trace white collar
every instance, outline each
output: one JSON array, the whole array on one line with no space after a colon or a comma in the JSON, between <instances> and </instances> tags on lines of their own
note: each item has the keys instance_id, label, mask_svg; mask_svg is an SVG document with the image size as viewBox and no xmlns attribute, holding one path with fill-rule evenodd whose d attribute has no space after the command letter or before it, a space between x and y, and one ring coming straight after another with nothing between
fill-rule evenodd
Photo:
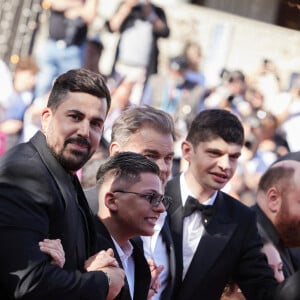
<instances>
[{"instance_id":1,"label":"white collar","mask_svg":"<svg viewBox=\"0 0 300 300\"><path fill-rule=\"evenodd\" d=\"M111 237L113 241L117 251L120 257L121 261L127 260L132 254L133 252L133 246L130 241L126 241L122 247L117 243L115 239L111 236Z\"/></svg>"},{"instance_id":2,"label":"white collar","mask_svg":"<svg viewBox=\"0 0 300 300\"><path fill-rule=\"evenodd\" d=\"M181 192L182 206L184 206L188 196L192 196L196 198L195 195L193 195L189 188L187 183L185 179L184 173L183 172L180 176L180 188ZM218 191L216 191L210 198L203 202L200 202L204 205L213 205L216 199L216 198Z\"/></svg>"}]
</instances>

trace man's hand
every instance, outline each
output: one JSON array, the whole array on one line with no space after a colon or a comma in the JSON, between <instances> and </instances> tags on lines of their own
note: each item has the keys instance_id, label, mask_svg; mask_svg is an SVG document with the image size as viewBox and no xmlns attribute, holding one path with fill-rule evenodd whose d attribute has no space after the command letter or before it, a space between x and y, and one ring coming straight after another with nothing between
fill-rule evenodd
<instances>
[{"instance_id":1,"label":"man's hand","mask_svg":"<svg viewBox=\"0 0 300 300\"><path fill-rule=\"evenodd\" d=\"M114 256L113 250L111 248L107 250L103 250L90 257L90 258L86 260L84 266L87 272L93 271L102 270L102 268L111 266L112 267L119 267L118 263Z\"/></svg>"},{"instance_id":2,"label":"man's hand","mask_svg":"<svg viewBox=\"0 0 300 300\"><path fill-rule=\"evenodd\" d=\"M163 265L159 265L158 267L152 259L147 259L151 274L151 281L147 299L149 300L157 293L161 283L160 282L159 276L163 270Z\"/></svg>"},{"instance_id":3,"label":"man's hand","mask_svg":"<svg viewBox=\"0 0 300 300\"><path fill-rule=\"evenodd\" d=\"M85 262L85 268L88 272L93 271L101 271L105 272L108 278L109 282L109 289L106 300L113 300L119 293L124 284L125 273L123 269L119 268L118 262L114 257L114 253L111 248L105 251L103 250L91 257Z\"/></svg>"},{"instance_id":4,"label":"man's hand","mask_svg":"<svg viewBox=\"0 0 300 300\"><path fill-rule=\"evenodd\" d=\"M115 299L118 294L119 294L121 290L124 285L124 282L125 274L124 270L118 267L104 267L106 268L102 268L102 271L106 273L106 274L109 279L109 290L107 295L106 300L111 300Z\"/></svg>"},{"instance_id":5,"label":"man's hand","mask_svg":"<svg viewBox=\"0 0 300 300\"><path fill-rule=\"evenodd\" d=\"M65 260L65 253L60 239L51 240L49 239L44 239L43 241L39 242L39 246L41 251L46 254L47 254L52 258L51 263L51 264L56 265L62 268L64 266Z\"/></svg>"}]
</instances>

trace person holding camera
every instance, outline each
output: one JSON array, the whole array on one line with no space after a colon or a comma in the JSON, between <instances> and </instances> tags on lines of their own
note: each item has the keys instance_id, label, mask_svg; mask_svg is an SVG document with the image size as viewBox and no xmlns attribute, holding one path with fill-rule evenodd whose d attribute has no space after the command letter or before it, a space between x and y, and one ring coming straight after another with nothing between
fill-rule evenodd
<instances>
[{"instance_id":1,"label":"person holding camera","mask_svg":"<svg viewBox=\"0 0 300 300\"><path fill-rule=\"evenodd\" d=\"M145 81L152 74L157 72L159 48L158 50L157 40L160 38L167 38L170 32L165 13L163 9L155 5L148 0L126 0L121 2L115 13L107 23L108 27L111 32L118 32L120 36L116 51L116 55L112 75L123 77L135 83L131 99L132 103L136 104L140 103L141 96Z\"/></svg>"},{"instance_id":2,"label":"person holding camera","mask_svg":"<svg viewBox=\"0 0 300 300\"><path fill-rule=\"evenodd\" d=\"M83 62L87 32L87 25L92 22L96 15L98 0L50 0L44 2L43 8L49 8L50 12L48 22L48 35L45 41L40 44L37 48L37 60L40 70L37 80L37 85L35 91L35 97L43 97L50 89L53 81L57 76L71 69L79 68L83 66Z\"/></svg>"}]
</instances>

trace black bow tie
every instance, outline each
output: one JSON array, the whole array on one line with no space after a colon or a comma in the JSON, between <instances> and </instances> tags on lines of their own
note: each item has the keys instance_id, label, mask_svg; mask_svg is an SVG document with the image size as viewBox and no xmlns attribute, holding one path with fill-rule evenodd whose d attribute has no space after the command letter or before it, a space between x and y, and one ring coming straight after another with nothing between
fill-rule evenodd
<instances>
[{"instance_id":1,"label":"black bow tie","mask_svg":"<svg viewBox=\"0 0 300 300\"><path fill-rule=\"evenodd\" d=\"M213 205L205 205L201 204L198 200L190 196L188 196L184 208L184 217L190 216L194 211L198 210L202 212L202 219L203 225L207 225L211 218L214 214L215 209Z\"/></svg>"}]
</instances>

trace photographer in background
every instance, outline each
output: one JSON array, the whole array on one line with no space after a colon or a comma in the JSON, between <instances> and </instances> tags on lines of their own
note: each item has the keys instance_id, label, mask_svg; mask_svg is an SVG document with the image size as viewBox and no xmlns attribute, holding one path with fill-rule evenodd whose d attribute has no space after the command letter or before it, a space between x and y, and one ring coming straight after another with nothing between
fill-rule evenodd
<instances>
[{"instance_id":1,"label":"photographer in background","mask_svg":"<svg viewBox=\"0 0 300 300\"><path fill-rule=\"evenodd\" d=\"M87 34L87 25L92 22L96 14L98 0L51 0L43 2L43 8L50 8L48 23L49 30L47 39L37 48L37 60L40 70L37 83L35 97L42 97L49 91L53 81L57 76L69 70L82 67L83 63L84 53Z\"/></svg>"},{"instance_id":2,"label":"photographer in background","mask_svg":"<svg viewBox=\"0 0 300 300\"><path fill-rule=\"evenodd\" d=\"M153 4L148 0L143 1L135 0L126 0L121 2L118 8L107 24L111 32L118 32L120 35L113 71L113 75L124 77L128 80L135 83L131 96L131 100L133 104L139 104L144 84L150 74L157 73L158 57L159 51L157 43L158 38L167 38L170 32L165 13L163 9Z\"/></svg>"}]
</instances>

